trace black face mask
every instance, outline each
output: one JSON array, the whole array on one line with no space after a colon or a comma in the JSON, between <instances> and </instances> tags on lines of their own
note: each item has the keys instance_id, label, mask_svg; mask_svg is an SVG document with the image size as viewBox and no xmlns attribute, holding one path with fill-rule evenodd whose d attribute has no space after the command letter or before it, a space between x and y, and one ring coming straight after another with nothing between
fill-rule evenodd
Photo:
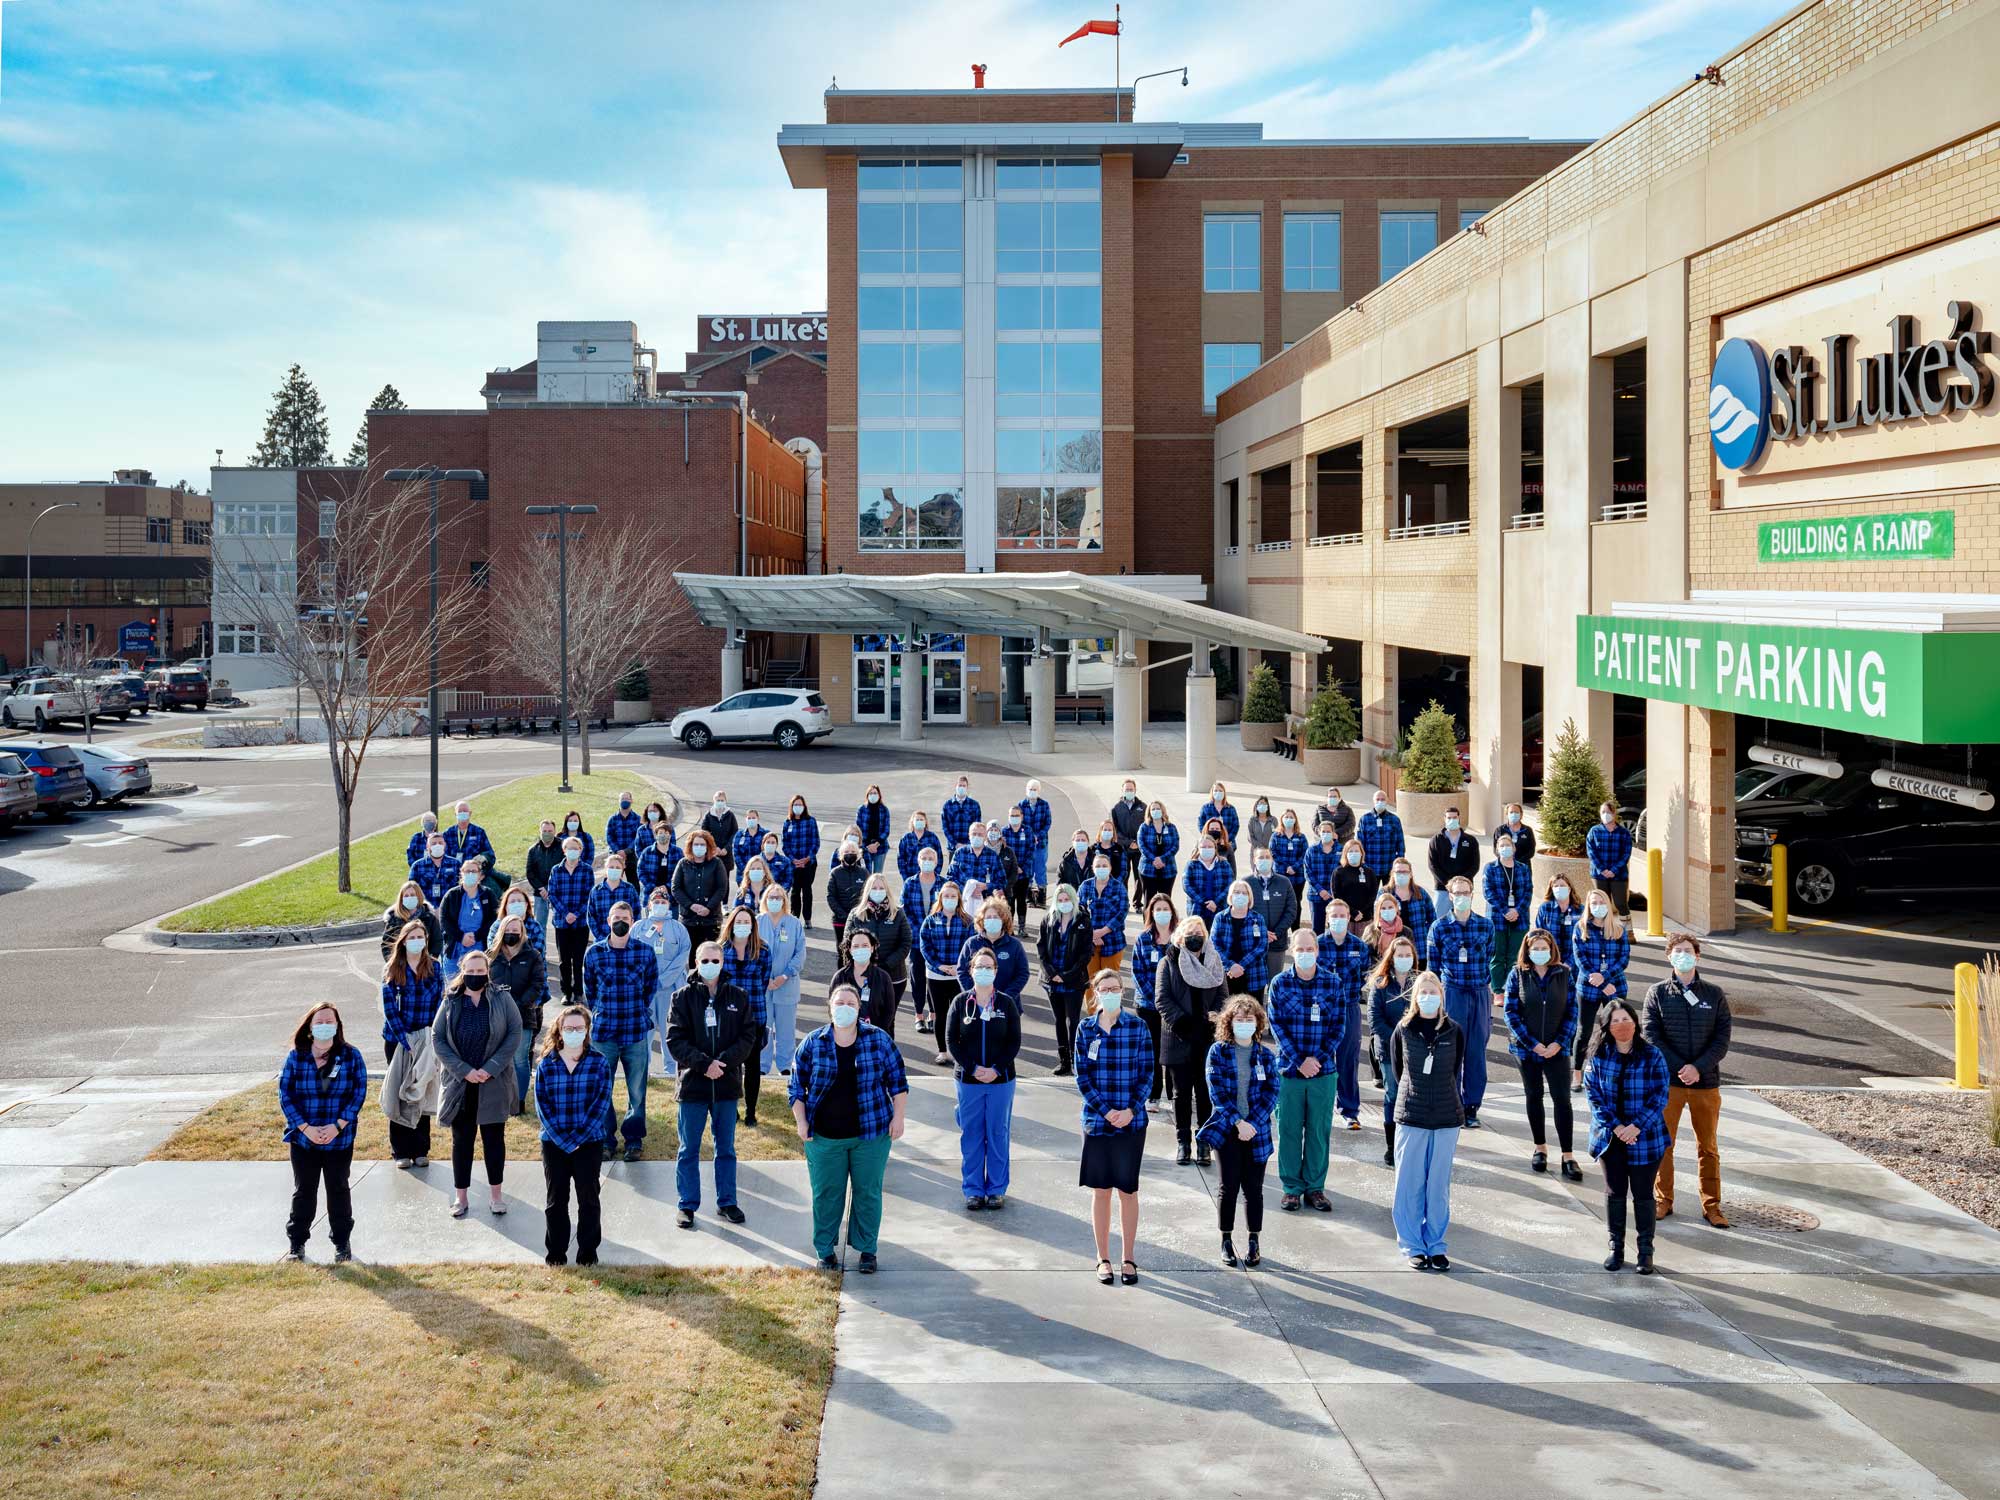
<instances>
[{"instance_id":1,"label":"black face mask","mask_svg":"<svg viewBox=\"0 0 2000 1500\"><path fill-rule=\"evenodd\" d=\"M622 937L628 935L631 927L630 923L623 919L618 919L611 922L610 929L613 935Z\"/></svg>"},{"instance_id":2,"label":"black face mask","mask_svg":"<svg viewBox=\"0 0 2000 1500\"><path fill-rule=\"evenodd\" d=\"M511 951L521 945L523 939L520 934L510 933L503 938L503 946Z\"/></svg>"},{"instance_id":3,"label":"black face mask","mask_svg":"<svg viewBox=\"0 0 2000 1500\"><path fill-rule=\"evenodd\" d=\"M484 990L487 986L488 975L470 973L463 975L463 989L476 994Z\"/></svg>"},{"instance_id":4,"label":"black face mask","mask_svg":"<svg viewBox=\"0 0 2000 1500\"><path fill-rule=\"evenodd\" d=\"M842 856L842 862L847 865L854 865L859 863L859 854L851 852Z\"/></svg>"},{"instance_id":5,"label":"black face mask","mask_svg":"<svg viewBox=\"0 0 2000 1500\"><path fill-rule=\"evenodd\" d=\"M1198 954L1202 952L1205 944L1205 939L1200 936L1190 936L1183 940L1183 946L1188 952Z\"/></svg>"}]
</instances>

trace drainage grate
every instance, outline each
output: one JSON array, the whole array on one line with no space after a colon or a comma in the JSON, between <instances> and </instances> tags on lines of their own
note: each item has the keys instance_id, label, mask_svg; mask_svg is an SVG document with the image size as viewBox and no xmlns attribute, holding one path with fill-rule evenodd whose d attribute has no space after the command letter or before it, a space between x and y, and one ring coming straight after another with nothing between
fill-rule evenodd
<instances>
[{"instance_id":1,"label":"drainage grate","mask_svg":"<svg viewBox=\"0 0 2000 1500\"><path fill-rule=\"evenodd\" d=\"M1763 1202L1746 1202L1738 1200L1726 1203L1726 1212L1734 1226L1745 1228L1797 1232L1819 1229L1821 1222L1818 1217L1808 1211L1787 1205Z\"/></svg>"}]
</instances>

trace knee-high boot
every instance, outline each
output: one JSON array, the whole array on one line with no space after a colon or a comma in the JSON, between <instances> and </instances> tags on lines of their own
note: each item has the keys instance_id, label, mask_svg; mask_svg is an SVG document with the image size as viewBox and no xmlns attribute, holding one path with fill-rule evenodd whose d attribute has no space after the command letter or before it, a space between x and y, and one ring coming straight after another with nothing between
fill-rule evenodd
<instances>
[{"instance_id":1,"label":"knee-high boot","mask_svg":"<svg viewBox=\"0 0 2000 1500\"><path fill-rule=\"evenodd\" d=\"M1607 1269L1616 1270L1623 1264L1627 1221L1627 1200L1623 1191L1607 1198L1607 1222L1609 1247L1610 1253L1605 1263Z\"/></svg>"}]
</instances>

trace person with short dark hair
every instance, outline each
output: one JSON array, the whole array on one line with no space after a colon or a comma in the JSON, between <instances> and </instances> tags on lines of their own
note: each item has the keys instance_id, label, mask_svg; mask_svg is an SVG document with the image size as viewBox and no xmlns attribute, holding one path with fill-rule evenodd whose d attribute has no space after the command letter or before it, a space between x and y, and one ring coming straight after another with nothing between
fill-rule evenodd
<instances>
[{"instance_id":1,"label":"person with short dark hair","mask_svg":"<svg viewBox=\"0 0 2000 1500\"><path fill-rule=\"evenodd\" d=\"M1333 1206L1324 1191L1330 1152L1331 1123L1336 1101L1335 1062L1348 1021L1349 1008L1343 1001L1335 972L1320 962L1319 948L1309 931L1302 929L1293 935L1290 965L1271 982L1269 1022L1278 1049L1278 1148L1282 1211L1293 1212L1304 1206L1330 1213Z\"/></svg>"},{"instance_id":2,"label":"person with short dark hair","mask_svg":"<svg viewBox=\"0 0 2000 1500\"><path fill-rule=\"evenodd\" d=\"M718 1216L735 1225L746 1221L737 1201L735 1137L743 1064L755 1054L758 1032L748 995L724 978L724 953L721 943L705 940L696 951L695 977L673 998L667 1043L676 1063L679 1144L676 1164L677 1226L691 1231L701 1201L699 1159L703 1133L712 1131L714 1142L714 1178Z\"/></svg>"},{"instance_id":3,"label":"person with short dark hair","mask_svg":"<svg viewBox=\"0 0 2000 1500\"><path fill-rule=\"evenodd\" d=\"M628 1106L622 1125L625 1160L638 1161L647 1129L645 1101L655 997L658 986L658 959L650 946L632 939L633 909L621 899L607 913L608 927L604 940L592 944L583 963L583 997L594 1016L592 1043L613 1070L624 1072ZM621 1125L609 1104L603 1117L605 1155L608 1160L618 1152Z\"/></svg>"},{"instance_id":4,"label":"person with short dark hair","mask_svg":"<svg viewBox=\"0 0 2000 1500\"><path fill-rule=\"evenodd\" d=\"M708 836L711 856L719 868L726 888L732 873L734 844L739 832L738 816L731 808L725 790L717 789L708 808L704 812L698 828Z\"/></svg>"},{"instance_id":5,"label":"person with short dark hair","mask_svg":"<svg viewBox=\"0 0 2000 1500\"><path fill-rule=\"evenodd\" d=\"M1616 1272L1624 1262L1628 1192L1635 1210L1638 1274L1652 1275L1656 1215L1653 1184L1660 1164L1671 1147L1670 1129L1666 1123L1669 1063L1660 1049L1641 1035L1638 1013L1622 996L1602 1008L1586 1065L1586 1089L1592 1112L1591 1151L1605 1169L1609 1250L1604 1269Z\"/></svg>"},{"instance_id":6,"label":"person with short dark hair","mask_svg":"<svg viewBox=\"0 0 2000 1500\"><path fill-rule=\"evenodd\" d=\"M596 1264L601 1237L600 1196L602 1158L601 1121L610 1108L612 1073L605 1056L589 1045L590 1011L579 1004L561 1007L542 1038L534 1085L545 1179L545 1263L554 1266L566 1265L571 1235L569 1200L573 1188L577 1202L576 1231L577 1264Z\"/></svg>"},{"instance_id":7,"label":"person with short dark hair","mask_svg":"<svg viewBox=\"0 0 2000 1500\"><path fill-rule=\"evenodd\" d=\"M1664 1109L1665 1143L1654 1188L1660 1218L1673 1213L1675 1135L1684 1109L1691 1118L1698 1145L1700 1191L1704 1218L1713 1228L1731 1227L1722 1206L1719 1142L1720 1064L1730 1048L1733 1024L1728 999L1719 986L1698 974L1700 943L1692 934L1676 933L1666 944L1672 976L1653 985L1646 998L1643 1026L1646 1038L1662 1053L1669 1076L1669 1093Z\"/></svg>"},{"instance_id":8,"label":"person with short dark hair","mask_svg":"<svg viewBox=\"0 0 2000 1500\"><path fill-rule=\"evenodd\" d=\"M1562 960L1555 935L1539 927L1528 932L1504 985L1504 1010L1511 1052L1517 1063L1525 1090L1525 1106L1533 1144L1531 1168L1538 1173L1547 1171L1544 1095L1552 1109L1563 1178L1582 1181L1581 1169L1574 1160L1569 1058L1575 1047L1578 1010L1574 975Z\"/></svg>"},{"instance_id":9,"label":"person with short dark hair","mask_svg":"<svg viewBox=\"0 0 2000 1500\"><path fill-rule=\"evenodd\" d=\"M858 1253L860 1275L876 1272L882 1207L882 1186L892 1142L903 1137L909 1085L902 1059L888 1033L863 1021L860 993L851 985L837 984L829 998L830 1023L803 1038L795 1054L788 1093L798 1134L805 1147L812 1201L814 1247L821 1269L837 1269L841 1222L845 1214L847 1243Z\"/></svg>"},{"instance_id":10,"label":"person with short dark hair","mask_svg":"<svg viewBox=\"0 0 2000 1500\"><path fill-rule=\"evenodd\" d=\"M353 1222L350 1175L356 1123L366 1096L368 1071L360 1051L346 1041L339 1008L323 1003L312 1006L299 1022L278 1078L278 1095L292 1167L294 1187L287 1227L290 1260L301 1261L317 1211L320 1185L324 1183L328 1214L328 1228L337 1263L350 1261Z\"/></svg>"},{"instance_id":11,"label":"person with short dark hair","mask_svg":"<svg viewBox=\"0 0 2000 1500\"><path fill-rule=\"evenodd\" d=\"M1017 995L1008 993L999 980L1001 960L993 947L974 949L967 943L969 986L952 1000L938 1032L954 1069L957 1121L961 1136L961 1186L968 1211L1002 1210L1010 1181L1011 1115L1015 1089L1015 1062L1021 1043L1021 1018ZM997 897L988 899L987 911L1004 907Z\"/></svg>"},{"instance_id":12,"label":"person with short dark hair","mask_svg":"<svg viewBox=\"0 0 2000 1500\"><path fill-rule=\"evenodd\" d=\"M1364 1027L1362 1016L1365 978L1373 953L1365 939L1353 930L1353 918L1346 900L1337 897L1328 907L1326 930L1317 943L1318 961L1334 981L1338 1002L1346 1015L1334 1061L1337 1107L1349 1131L1360 1131L1359 1061Z\"/></svg>"},{"instance_id":13,"label":"person with short dark hair","mask_svg":"<svg viewBox=\"0 0 2000 1500\"><path fill-rule=\"evenodd\" d=\"M605 825L605 844L607 851L630 851L643 825L639 814L634 811L632 792L620 791L617 810L610 814Z\"/></svg>"},{"instance_id":14,"label":"person with short dark hair","mask_svg":"<svg viewBox=\"0 0 2000 1500\"><path fill-rule=\"evenodd\" d=\"M1454 805L1446 810L1443 828L1431 838L1428 851L1428 860L1434 887L1440 896L1447 895L1452 880L1461 877L1473 882L1479 877L1481 861L1478 839L1463 828L1461 810Z\"/></svg>"}]
</instances>

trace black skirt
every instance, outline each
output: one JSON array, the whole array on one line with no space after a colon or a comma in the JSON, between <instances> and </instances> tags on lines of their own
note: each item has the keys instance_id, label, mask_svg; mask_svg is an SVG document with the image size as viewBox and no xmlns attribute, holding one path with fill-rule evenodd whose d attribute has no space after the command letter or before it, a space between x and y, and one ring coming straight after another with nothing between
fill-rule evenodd
<instances>
[{"instance_id":1,"label":"black skirt","mask_svg":"<svg viewBox=\"0 0 2000 1500\"><path fill-rule=\"evenodd\" d=\"M1078 1185L1096 1189L1113 1189L1127 1193L1137 1192L1144 1153L1146 1132L1142 1123L1141 1128L1113 1134L1085 1136Z\"/></svg>"}]
</instances>

